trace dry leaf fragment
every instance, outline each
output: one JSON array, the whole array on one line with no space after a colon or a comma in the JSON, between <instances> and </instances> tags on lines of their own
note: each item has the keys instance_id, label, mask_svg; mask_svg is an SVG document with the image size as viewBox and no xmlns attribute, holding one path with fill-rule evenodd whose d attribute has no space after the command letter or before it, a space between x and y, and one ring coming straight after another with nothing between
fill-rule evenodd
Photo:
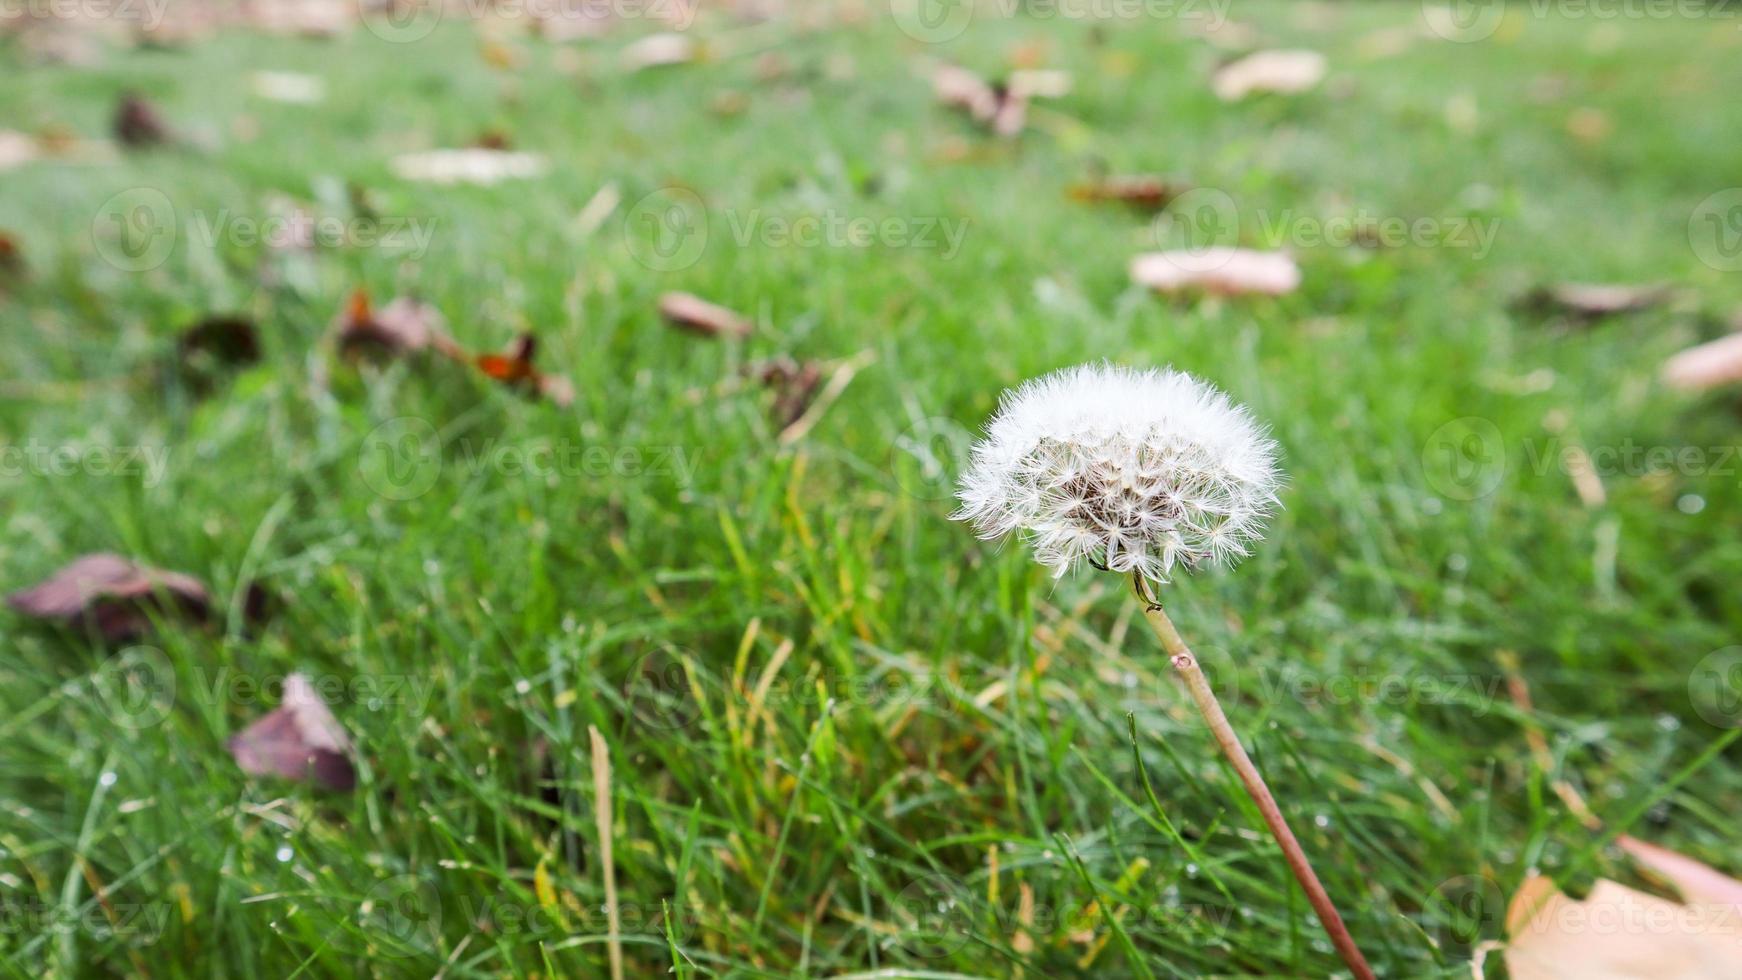
<instances>
[{"instance_id":1,"label":"dry leaf fragment","mask_svg":"<svg viewBox=\"0 0 1742 980\"><path fill-rule=\"evenodd\" d=\"M547 159L537 154L472 147L459 149L446 149L401 155L393 159L391 166L394 173L403 179L441 184L470 183L480 185L491 185L505 180L536 178L547 170Z\"/></svg>"},{"instance_id":2,"label":"dry leaf fragment","mask_svg":"<svg viewBox=\"0 0 1742 980\"><path fill-rule=\"evenodd\" d=\"M397 298L379 310L374 310L366 290L355 290L333 324L338 348L344 356L392 357L432 348L443 354L454 354L459 350L445 332L445 322L439 311L429 304L403 297Z\"/></svg>"},{"instance_id":3,"label":"dry leaf fragment","mask_svg":"<svg viewBox=\"0 0 1742 980\"><path fill-rule=\"evenodd\" d=\"M1255 93L1297 94L1309 90L1319 84L1326 74L1327 64L1325 57L1317 51L1294 49L1260 51L1224 65L1214 75L1212 87L1216 95L1224 101L1236 101Z\"/></svg>"},{"instance_id":4,"label":"dry leaf fragment","mask_svg":"<svg viewBox=\"0 0 1742 980\"><path fill-rule=\"evenodd\" d=\"M1539 313L1564 313L1587 322L1609 316L1641 311L1661 304L1673 296L1671 288L1662 284L1634 285L1565 283L1539 288L1526 295L1519 305Z\"/></svg>"},{"instance_id":5,"label":"dry leaf fragment","mask_svg":"<svg viewBox=\"0 0 1742 980\"><path fill-rule=\"evenodd\" d=\"M305 676L297 672L284 679L282 704L230 739L227 746L241 770L254 776L276 776L292 780L311 781L330 790L344 792L355 788L356 772L350 757L353 748L349 736Z\"/></svg>"},{"instance_id":6,"label":"dry leaf fragment","mask_svg":"<svg viewBox=\"0 0 1742 980\"><path fill-rule=\"evenodd\" d=\"M700 55L700 45L688 36L673 32L650 34L627 45L620 52L620 66L626 72L635 72L651 68L683 64L697 60Z\"/></svg>"},{"instance_id":7,"label":"dry leaf fragment","mask_svg":"<svg viewBox=\"0 0 1742 980\"><path fill-rule=\"evenodd\" d=\"M220 314L206 317L184 331L177 343L178 360L183 369L200 378L207 378L224 369L256 362L260 359L259 339L255 323L245 316Z\"/></svg>"},{"instance_id":8,"label":"dry leaf fragment","mask_svg":"<svg viewBox=\"0 0 1742 980\"><path fill-rule=\"evenodd\" d=\"M16 277L23 274L25 268L21 249L15 237L8 232L0 231L0 276L11 277Z\"/></svg>"},{"instance_id":9,"label":"dry leaf fragment","mask_svg":"<svg viewBox=\"0 0 1742 980\"><path fill-rule=\"evenodd\" d=\"M487 376L507 385L532 391L563 408L573 404L575 393L572 383L566 378L541 373L533 365L537 347L536 339L531 333L520 335L503 354L484 354L475 358L476 366Z\"/></svg>"},{"instance_id":10,"label":"dry leaf fragment","mask_svg":"<svg viewBox=\"0 0 1742 980\"><path fill-rule=\"evenodd\" d=\"M813 360L798 362L786 355L746 367L746 372L760 381L765 387L775 393L771 414L777 427L783 430L795 423L812 404L822 380L822 364Z\"/></svg>"},{"instance_id":11,"label":"dry leaf fragment","mask_svg":"<svg viewBox=\"0 0 1742 980\"><path fill-rule=\"evenodd\" d=\"M1062 96L1070 90L1071 78L1068 73L1054 70L1025 70L1013 72L1004 84L990 83L970 70L959 66L944 64L935 69L932 77L934 93L941 103L965 112L977 122L984 124L999 136L1013 137L1019 134L1025 125L1028 102L1033 98Z\"/></svg>"},{"instance_id":12,"label":"dry leaf fragment","mask_svg":"<svg viewBox=\"0 0 1742 980\"><path fill-rule=\"evenodd\" d=\"M35 160L40 155L38 141L28 134L11 130L0 130L0 172L13 169Z\"/></svg>"},{"instance_id":13,"label":"dry leaf fragment","mask_svg":"<svg viewBox=\"0 0 1742 980\"><path fill-rule=\"evenodd\" d=\"M274 0L274 2L248 4L245 8L254 25L270 33L314 39L329 39L347 32L356 21L359 5L348 0Z\"/></svg>"},{"instance_id":14,"label":"dry leaf fragment","mask_svg":"<svg viewBox=\"0 0 1742 980\"><path fill-rule=\"evenodd\" d=\"M79 557L40 584L7 596L8 605L23 615L60 622L73 627L90 626L108 642L124 642L146 633L152 609L164 615L178 614L202 622L210 612L210 596L205 586L194 577L140 565L112 553L96 553Z\"/></svg>"},{"instance_id":15,"label":"dry leaf fragment","mask_svg":"<svg viewBox=\"0 0 1742 980\"><path fill-rule=\"evenodd\" d=\"M115 138L124 146L139 148L162 144L170 140L170 132L154 105L136 93L129 92L123 94L117 103L112 126Z\"/></svg>"},{"instance_id":16,"label":"dry leaf fragment","mask_svg":"<svg viewBox=\"0 0 1742 980\"><path fill-rule=\"evenodd\" d=\"M658 302L659 313L672 325L704 336L742 339L748 337L753 328L750 320L727 308L704 300L692 294L680 292L668 292L661 296Z\"/></svg>"},{"instance_id":17,"label":"dry leaf fragment","mask_svg":"<svg viewBox=\"0 0 1742 980\"><path fill-rule=\"evenodd\" d=\"M1736 906L1738 914L1742 914L1742 882L1690 857L1627 835L1621 835L1616 843L1641 865L1674 886L1685 901Z\"/></svg>"},{"instance_id":18,"label":"dry leaf fragment","mask_svg":"<svg viewBox=\"0 0 1742 980\"><path fill-rule=\"evenodd\" d=\"M1136 284L1161 292L1172 293L1195 290L1222 295L1258 294L1281 295L1294 291L1300 284L1301 274L1298 266L1288 254L1237 248L1214 247L1202 250L1181 250L1141 254L1132 259L1129 275Z\"/></svg>"},{"instance_id":19,"label":"dry leaf fragment","mask_svg":"<svg viewBox=\"0 0 1742 980\"><path fill-rule=\"evenodd\" d=\"M1671 386L1686 390L1703 390L1742 380L1742 331L1683 350L1671 357L1663 367L1663 379Z\"/></svg>"},{"instance_id":20,"label":"dry leaf fragment","mask_svg":"<svg viewBox=\"0 0 1742 980\"><path fill-rule=\"evenodd\" d=\"M254 72L250 78L254 93L263 99L291 104L313 105L321 102L325 95L324 81L317 76L296 72L263 70Z\"/></svg>"},{"instance_id":21,"label":"dry leaf fragment","mask_svg":"<svg viewBox=\"0 0 1742 980\"><path fill-rule=\"evenodd\" d=\"M1076 200L1090 202L1114 202L1149 211L1159 211L1180 194L1190 189L1190 184L1157 175L1137 174L1133 175L1112 175L1093 182L1074 185L1070 190L1070 196Z\"/></svg>"},{"instance_id":22,"label":"dry leaf fragment","mask_svg":"<svg viewBox=\"0 0 1742 980\"><path fill-rule=\"evenodd\" d=\"M1549 878L1538 876L1525 880L1506 911L1509 940L1504 955L1511 980L1733 980L1738 974L1738 945L1742 943L1742 912L1734 903L1677 904L1600 878L1582 902L1561 893Z\"/></svg>"}]
</instances>

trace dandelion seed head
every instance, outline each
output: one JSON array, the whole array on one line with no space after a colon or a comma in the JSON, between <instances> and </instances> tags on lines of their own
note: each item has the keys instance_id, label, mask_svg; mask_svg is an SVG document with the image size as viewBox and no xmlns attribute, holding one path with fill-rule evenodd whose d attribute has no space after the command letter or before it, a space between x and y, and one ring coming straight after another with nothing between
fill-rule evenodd
<instances>
[{"instance_id":1,"label":"dandelion seed head","mask_svg":"<svg viewBox=\"0 0 1742 980\"><path fill-rule=\"evenodd\" d=\"M959 486L957 519L969 522L983 539L1021 532L1033 546L1036 559L1061 576L1085 561L1163 581L1177 566L1190 570L1208 564L1229 564L1249 554L1277 503L1277 445L1249 412L1209 384L1172 369L1138 370L1110 365L1083 365L1034 379L1006 393Z\"/></svg>"}]
</instances>

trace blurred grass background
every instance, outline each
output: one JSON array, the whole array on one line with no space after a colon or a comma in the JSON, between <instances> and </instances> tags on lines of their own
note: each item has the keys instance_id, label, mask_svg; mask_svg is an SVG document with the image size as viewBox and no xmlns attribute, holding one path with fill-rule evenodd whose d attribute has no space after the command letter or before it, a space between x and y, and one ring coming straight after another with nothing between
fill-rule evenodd
<instances>
[{"instance_id":1,"label":"blurred grass background","mask_svg":"<svg viewBox=\"0 0 1742 980\"><path fill-rule=\"evenodd\" d=\"M1228 52L1174 17L1123 24L986 16L944 45L916 42L883 10L817 7L754 23L705 7L690 31L714 53L695 63L628 74L618 54L647 24L567 44L450 21L416 43L390 44L363 28L324 41L231 31L188 47L108 49L96 65L45 65L17 41L0 48L0 128L102 139L120 91L145 94L184 139L175 147L7 171L0 218L28 266L0 298L0 441L166 451L162 480L11 472L0 483L0 564L8 590L36 582L80 552L111 549L203 577L223 600L258 577L288 600L263 629L167 627L153 639L172 677L161 723L117 724L118 662L83 639L4 616L0 681L0 961L15 976L603 975L607 932L586 726L610 745L617 879L631 976L1326 975L1337 965L1273 846L1165 666L1117 576L1050 581L1017 547L982 544L947 519L958 455L1006 385L1082 360L1176 365L1220 384L1274 426L1292 480L1270 540L1236 572L1174 582L1166 597L1374 966L1386 976L1463 975L1474 943L1500 937L1500 900L1532 869L1581 884L1629 873L1550 789L1567 780L1609 825L1736 871L1737 749L1702 756L1738 718L1696 710L1701 665L1740 634L1736 397L1672 394L1654 380L1665 355L1714 334L1742 303L1742 277L1702 261L1689 218L1708 196L1735 185L1742 31L1727 17L1628 22L1514 10L1488 40L1453 44L1431 34L1417 5L1240 3L1230 11L1257 47L1308 46L1329 56L1330 78L1306 96L1220 103L1206 79ZM1128 285L1127 259L1156 243L1146 215L1069 200L1066 189L1100 171L1172 173L1237 201L1243 245L1292 247L1304 286L1281 299L1165 300ZM328 321L354 287L432 302L467 347L492 350L526 329L580 394L567 411L427 363L363 370L331 360ZM358 685L333 708L361 745L363 785L347 797L244 778L223 743L275 702L234 688L295 670ZM318 214L357 220L356 187L377 215L432 227L428 249L335 247L291 255L200 230L297 202ZM1035 105L1022 138L1002 143L932 101L927 66L943 60L995 77L1024 64L1070 71L1071 93ZM802 441L780 445L763 392L730 384L745 365L779 355L834 361L873 357ZM1356 215L1492 223L1494 247L1337 248L1266 239L1266 228ZM485 187L412 184L391 174L395 154L467 144L492 129L550 161L546 176ZM822 215L966 223L960 249L782 245L734 228ZM1578 329L1513 306L1531 286L1564 280L1679 284L1675 304ZM177 332L207 313L235 311L258 321L262 360L202 397L173 371ZM383 422L425 419L445 446L433 486L408 501L381 496L368 470ZM163 192L179 233L161 266L131 273L103 260L115 194ZM526 475L472 461L505 445L682 453L691 477L634 466ZM1630 445L1702 449L1699 465L1603 472L1607 502L1583 504L1555 454ZM650 268L646 223L676 187L706 202L706 246L689 266ZM686 289L755 316L744 344L701 341L658 322L658 294ZM1476 499L1433 458L1442 426L1472 417L1492 424ZM249 84L258 68L320 75L327 98L309 107L261 100ZM1469 932L1434 910L1467 889L1495 897ZM622 203L592 229L576 216L609 184ZM1515 655L1534 710L1509 697L1503 650ZM1531 756L1530 731L1545 737L1551 770Z\"/></svg>"}]
</instances>

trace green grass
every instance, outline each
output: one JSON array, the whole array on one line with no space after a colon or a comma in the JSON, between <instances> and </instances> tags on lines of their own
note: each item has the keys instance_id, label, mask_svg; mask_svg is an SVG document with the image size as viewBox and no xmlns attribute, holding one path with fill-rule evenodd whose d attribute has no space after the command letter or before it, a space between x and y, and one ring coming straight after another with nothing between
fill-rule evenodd
<instances>
[{"instance_id":1,"label":"green grass","mask_svg":"<svg viewBox=\"0 0 1742 980\"><path fill-rule=\"evenodd\" d=\"M1383 976L1466 976L1472 937L1448 930L1434 898L1476 887L1497 900L1534 868L1580 886L1631 871L1551 791L1564 778L1618 829L1737 871L1742 754L1689 698L1703 658L1742 637L1735 397L1688 398L1655 383L1657 364L1742 304L1742 276L1702 262L1688 218L1706 196L1735 185L1742 37L1733 18L1617 24L1516 14L1490 42L1417 41L1395 58L1364 55L1373 30L1419 25L1417 4L1334 7L1320 24L1281 4L1241 4L1262 42L1324 50L1333 77L1306 97L1220 104L1206 86L1220 52L1170 19L1104 28L1049 19L985 20L948 45L915 44L889 22L737 25L708 13L695 30L742 53L630 76L614 68L622 37L560 46L515 35L520 67L493 70L463 24L396 46L361 31L331 43L233 34L190 49L115 51L96 67L37 66L15 44L0 49L0 127L102 136L119 90L147 93L194 144L90 164L39 163L5 174L0 225L22 243L30 273L0 300L0 444L146 447L169 454L161 478L25 473L0 476L0 585L22 588L83 551L115 550L204 577L225 603L258 578L287 599L264 628L164 626L147 652L116 659L82 638L0 614L0 956L6 975L303 976L603 976L607 945L587 727L610 746L616 875L630 976L1057 976L1327 975L1340 965L1117 577L1086 574L1054 584L1018 545L985 545L950 520L949 477L1004 386L1072 362L1171 363L1222 385L1275 427L1291 482L1269 540L1235 572L1177 580L1164 595L1369 958ZM1124 265L1150 242L1143 217L1066 198L1095 167L1179 174L1238 201L1245 244L1295 244L1305 285L1283 299L1170 302L1129 286ZM364 371L333 361L322 337L346 294L357 286L431 301L467 346L493 349L528 328L580 394L566 411L433 364ZM293 670L349 685L333 706L359 743L363 783L348 796L244 777L224 741L277 702L272 681ZM222 213L262 217L281 196L348 219L347 183L366 188L380 215L435 223L429 249L332 247L298 259L197 233ZM1034 41L1076 89L1035 109L1022 140L1001 145L933 102L920 61L939 56L997 75ZM802 441L781 446L763 393L721 384L765 356L843 359L874 357ZM1377 251L1262 240L1287 210L1316 220L1351 215L1495 222L1492 251L1410 245ZM553 163L548 176L481 189L408 184L390 174L395 153L465 143L493 126ZM967 221L959 250L734 242L753 219L815 215ZM1510 306L1531 285L1563 280L1681 283L1678 304L1587 329L1562 329ZM209 311L246 311L260 322L263 360L202 397L171 370L177 330ZM167 194L182 230L166 262L136 274L104 262L110 197L143 186ZM636 202L669 185L694 189L712 214L706 248L687 268L650 269ZM401 416L428 421L444 443L433 486L407 501L380 496L377 426ZM1551 455L1567 446L1701 448L1697 466L1609 468L1606 505L1588 508ZM656 296L685 289L757 316L743 345L696 340L658 322ZM246 80L257 67L320 73L330 94L314 108L259 101ZM1489 437L1474 499L1444 466L1446 423ZM474 463L494 446L597 451L554 474ZM155 666L158 701L124 703L126 664ZM623 203L590 234L574 217L608 183ZM1587 144L1565 125L1581 106L1603 112L1612 134ZM1499 652L1515 652L1535 710L1508 698ZM709 108L725 88L747 96L739 116ZM788 63L782 79L759 78L756 51ZM1539 770L1525 735L1545 736L1554 770ZM1475 939L1500 937L1495 901Z\"/></svg>"}]
</instances>

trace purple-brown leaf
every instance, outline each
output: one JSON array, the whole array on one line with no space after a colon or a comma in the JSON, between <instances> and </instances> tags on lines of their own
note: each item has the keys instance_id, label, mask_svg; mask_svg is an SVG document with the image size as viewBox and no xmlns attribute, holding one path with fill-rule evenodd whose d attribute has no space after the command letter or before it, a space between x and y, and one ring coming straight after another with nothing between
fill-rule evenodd
<instances>
[{"instance_id":1,"label":"purple-brown leaf","mask_svg":"<svg viewBox=\"0 0 1742 980\"><path fill-rule=\"evenodd\" d=\"M308 680L299 673L285 678L282 704L230 739L227 746L241 770L253 776L273 776L311 782L333 791L348 792L355 787L356 773L351 757L353 746L348 735Z\"/></svg>"},{"instance_id":2,"label":"purple-brown leaf","mask_svg":"<svg viewBox=\"0 0 1742 980\"><path fill-rule=\"evenodd\" d=\"M121 144L135 148L152 146L168 142L170 138L169 130L155 106L136 93L125 93L118 101L113 122L114 135Z\"/></svg>"},{"instance_id":3,"label":"purple-brown leaf","mask_svg":"<svg viewBox=\"0 0 1742 980\"><path fill-rule=\"evenodd\" d=\"M115 554L99 553L80 557L37 586L10 595L6 602L21 614L74 626L88 625L109 642L123 642L145 633L150 625L150 612L154 609L164 615L179 614L202 622L210 613L210 597L205 585L191 576L142 566Z\"/></svg>"},{"instance_id":4,"label":"purple-brown leaf","mask_svg":"<svg viewBox=\"0 0 1742 980\"><path fill-rule=\"evenodd\" d=\"M445 354L453 354L456 348L445 332L445 323L439 311L429 304L402 297L377 310L372 305L366 291L360 289L354 292L334 323L337 345L342 354L349 356L391 357L433 348Z\"/></svg>"}]
</instances>

